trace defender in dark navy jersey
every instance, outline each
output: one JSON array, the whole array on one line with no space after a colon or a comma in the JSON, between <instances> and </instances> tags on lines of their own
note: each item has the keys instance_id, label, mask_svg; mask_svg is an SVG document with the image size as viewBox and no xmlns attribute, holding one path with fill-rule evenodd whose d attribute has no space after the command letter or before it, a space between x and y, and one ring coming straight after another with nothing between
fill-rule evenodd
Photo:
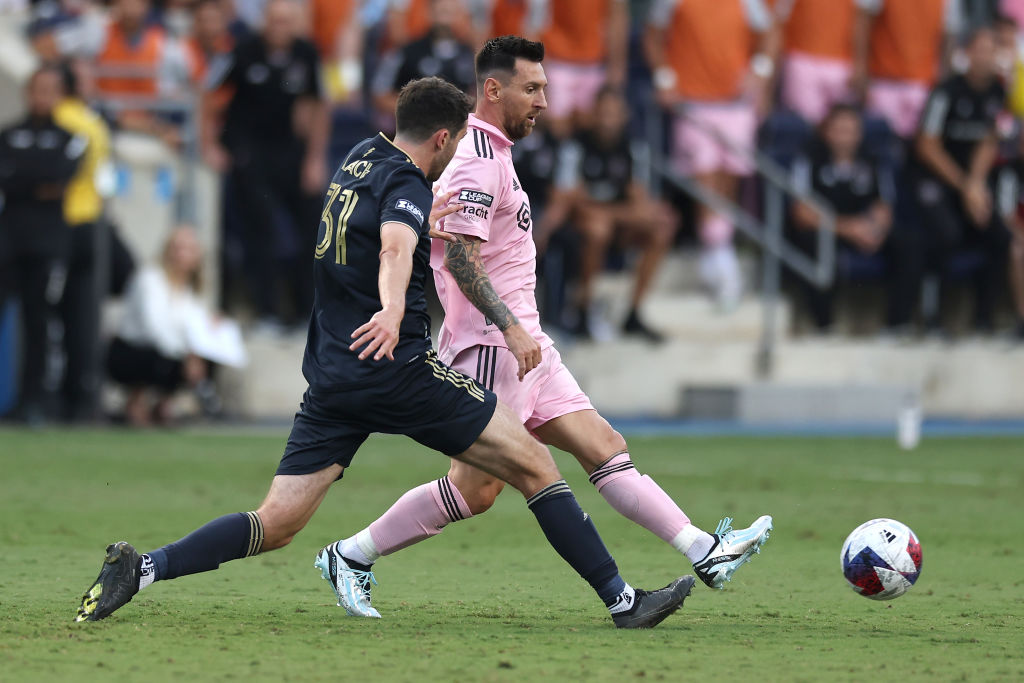
<instances>
[{"instance_id":1,"label":"defender in dark navy jersey","mask_svg":"<svg viewBox=\"0 0 1024 683\"><path fill-rule=\"evenodd\" d=\"M303 528L366 438L373 432L400 433L498 477L522 492L552 546L595 590L609 608L617 627L652 627L680 607L695 579L684 576L658 592L635 590L623 581L589 517L583 513L545 448L527 433L516 415L490 392L440 362L431 350L424 292L430 236L437 220L464 207L458 203L445 207L451 196L432 199L429 183L439 178L465 133L470 104L467 96L443 80L432 78L410 82L400 93L396 114L398 134L393 142L382 135L357 144L336 173L327 192L314 251L315 299L303 369L309 385L269 493L258 510L221 516L176 542L141 556L124 541L109 545L100 575L83 597L75 621L104 619L152 582L216 569L223 562L283 547ZM349 614L380 617L370 605L371 572L346 562L335 542L320 550L315 563Z\"/></svg>"}]
</instances>

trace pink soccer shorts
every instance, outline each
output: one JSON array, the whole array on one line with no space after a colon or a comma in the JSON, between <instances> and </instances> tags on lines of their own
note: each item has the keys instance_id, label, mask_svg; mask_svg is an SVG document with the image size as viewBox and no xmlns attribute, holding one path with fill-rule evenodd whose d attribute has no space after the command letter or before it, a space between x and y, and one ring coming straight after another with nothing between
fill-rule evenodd
<instances>
[{"instance_id":1,"label":"pink soccer shorts","mask_svg":"<svg viewBox=\"0 0 1024 683\"><path fill-rule=\"evenodd\" d=\"M500 401L512 408L529 431L563 415L593 408L592 404L575 379L563 363L557 350L552 345L542 351L542 363L526 374L522 382L518 381L518 364L513 354L506 347L488 346L473 346L459 353L451 364L452 368L465 375L476 379L478 383L494 392Z\"/></svg>"}]
</instances>

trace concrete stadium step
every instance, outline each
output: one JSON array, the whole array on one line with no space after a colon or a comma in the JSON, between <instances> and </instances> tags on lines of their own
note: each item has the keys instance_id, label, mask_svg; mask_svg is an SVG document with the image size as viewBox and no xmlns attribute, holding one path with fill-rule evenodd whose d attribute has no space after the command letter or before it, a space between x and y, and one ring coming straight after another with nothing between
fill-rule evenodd
<instances>
[{"instance_id":1,"label":"concrete stadium step","mask_svg":"<svg viewBox=\"0 0 1024 683\"><path fill-rule=\"evenodd\" d=\"M761 338L763 327L763 309L758 299L748 295L732 311L723 311L704 293L678 293L658 292L648 296L642 307L642 318L652 327L670 338L685 341L721 342L754 342ZM612 341L620 337L619 326L628 314L629 290L612 291L608 286L598 289L596 311L590 323L596 338L601 341ZM777 305L776 339L786 337L791 327L792 308L788 300L780 299Z\"/></svg>"},{"instance_id":2,"label":"concrete stadium step","mask_svg":"<svg viewBox=\"0 0 1024 683\"><path fill-rule=\"evenodd\" d=\"M653 327L676 339L688 341L727 342L756 342L761 338L764 326L763 308L759 300L749 296L742 300L736 309L726 312L721 310L708 296L699 294L668 294L660 293L651 295L644 304L643 311L646 321ZM783 299L778 302L776 310L776 338L781 339L790 328L791 308L788 301Z\"/></svg>"},{"instance_id":3,"label":"concrete stadium step","mask_svg":"<svg viewBox=\"0 0 1024 683\"><path fill-rule=\"evenodd\" d=\"M700 250L694 246L683 249L678 249L666 256L652 284L652 292L690 292L702 290L702 285L699 274L699 264ZM759 285L758 274L758 258L756 254L741 249L737 252L744 281L748 289Z\"/></svg>"},{"instance_id":4,"label":"concrete stadium step","mask_svg":"<svg viewBox=\"0 0 1024 683\"><path fill-rule=\"evenodd\" d=\"M770 381L776 385L807 389L802 396L840 396L845 386L851 395L872 387L882 392L875 394L891 404L894 394L901 389L919 396L925 414L966 418L1017 418L1024 414L1024 383L1004 381L1006 376L1024 376L1024 347L996 339L967 341L951 344L934 342L902 343L886 340L840 339L807 339L780 343ZM728 341L713 344L676 340L659 346L623 341L560 347L563 359L599 410L621 417L638 416L678 417L687 413L685 399L687 388L741 389L763 382L756 374L757 343ZM823 406L803 412L802 418L811 421L828 410ZM844 401L832 397L831 417L835 418ZM850 419L865 414L863 407L849 408ZM797 411L808 402L792 401Z\"/></svg>"},{"instance_id":5,"label":"concrete stadium step","mask_svg":"<svg viewBox=\"0 0 1024 683\"><path fill-rule=\"evenodd\" d=\"M704 288L699 275L699 250L696 248L676 249L666 256L652 283L651 293L665 293L698 292ZM632 269L628 267L620 271L603 273L596 282L595 290L599 296L603 294L628 295L632 288L633 278ZM757 260L755 255L741 250L738 255L742 274L748 290L759 287Z\"/></svg>"},{"instance_id":6,"label":"concrete stadium step","mask_svg":"<svg viewBox=\"0 0 1024 683\"><path fill-rule=\"evenodd\" d=\"M769 389L756 373L757 341L722 338L712 341L675 339L659 346L627 339L601 343L572 344L566 341L557 345L565 362L598 409L613 417L676 417L695 413L686 401L694 398L694 391L719 389L736 393L753 386L759 389L745 399L762 402L760 415L809 421L847 418L852 420L891 411L902 391L919 396L925 415L964 418L1019 418L1024 416L1024 383L1006 381L1007 377L1024 377L1024 347L999 340L962 341L955 344L932 342L902 343L885 340L845 339L815 339L783 340L778 347ZM247 341L251 362L247 370L221 372L220 379L225 401L232 413L255 418L285 419L294 414L306 386L300 371L304 340L300 335L286 338L251 336ZM780 403L779 410L765 410L765 401ZM889 408L866 405L875 399Z\"/></svg>"}]
</instances>

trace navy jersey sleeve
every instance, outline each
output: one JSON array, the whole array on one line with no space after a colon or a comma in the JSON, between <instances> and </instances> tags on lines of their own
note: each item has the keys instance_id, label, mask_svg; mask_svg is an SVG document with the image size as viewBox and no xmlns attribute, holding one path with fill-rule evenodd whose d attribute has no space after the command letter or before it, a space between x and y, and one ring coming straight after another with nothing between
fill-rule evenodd
<instances>
[{"instance_id":1,"label":"navy jersey sleeve","mask_svg":"<svg viewBox=\"0 0 1024 683\"><path fill-rule=\"evenodd\" d=\"M397 222L406 224L420 236L428 234L427 219L429 215L433 198L431 192L422 175L419 171L410 166L408 168L395 171L388 180L384 190L380 213L380 221L382 225L388 222Z\"/></svg>"}]
</instances>

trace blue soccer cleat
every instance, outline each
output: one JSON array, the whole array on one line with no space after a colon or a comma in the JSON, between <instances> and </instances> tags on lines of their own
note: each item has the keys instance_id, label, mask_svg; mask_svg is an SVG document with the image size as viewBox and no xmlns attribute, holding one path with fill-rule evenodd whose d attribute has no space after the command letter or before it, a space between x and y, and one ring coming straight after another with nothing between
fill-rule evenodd
<instances>
[{"instance_id":1,"label":"blue soccer cleat","mask_svg":"<svg viewBox=\"0 0 1024 683\"><path fill-rule=\"evenodd\" d=\"M323 548L318 554L314 566L321 570L322 577L330 583L338 601L337 605L343 607L348 615L360 617L381 618L380 614L371 604L371 584L376 584L376 580L372 572L352 569L340 552L339 543L333 543Z\"/></svg>"},{"instance_id":2,"label":"blue soccer cleat","mask_svg":"<svg viewBox=\"0 0 1024 683\"><path fill-rule=\"evenodd\" d=\"M739 567L750 560L754 554L760 553L760 549L767 539L772 528L772 517L765 515L760 517L748 528L737 530L731 528L732 519L727 517L721 520L714 534L715 544L704 559L694 563L694 573L709 587L715 589L723 589L726 582L731 581L733 575Z\"/></svg>"}]
</instances>

